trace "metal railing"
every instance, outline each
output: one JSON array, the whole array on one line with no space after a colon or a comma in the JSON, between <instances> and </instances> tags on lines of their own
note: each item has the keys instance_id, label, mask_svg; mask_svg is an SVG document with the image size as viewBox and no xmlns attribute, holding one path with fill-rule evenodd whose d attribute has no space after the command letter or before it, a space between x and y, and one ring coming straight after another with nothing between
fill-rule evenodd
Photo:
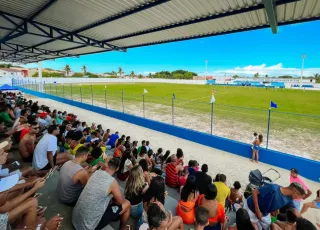
<instances>
[{"instance_id":1,"label":"metal railing","mask_svg":"<svg viewBox=\"0 0 320 230\"><path fill-rule=\"evenodd\" d=\"M37 91L43 88L43 92L61 97L134 115L174 125L179 126L214 135L246 143L251 143L253 131L263 135L264 139L262 146L263 147L316 160L320 160L318 153L320 146L320 116L280 112L276 110L260 109L219 104L220 103L211 104L207 102L188 100L169 96L165 97L150 96L147 94L138 94L127 92L123 90L109 90L106 86L96 85L66 84L47 84L44 82L43 86L36 82L19 80L14 82L15 85Z\"/></svg>"}]
</instances>

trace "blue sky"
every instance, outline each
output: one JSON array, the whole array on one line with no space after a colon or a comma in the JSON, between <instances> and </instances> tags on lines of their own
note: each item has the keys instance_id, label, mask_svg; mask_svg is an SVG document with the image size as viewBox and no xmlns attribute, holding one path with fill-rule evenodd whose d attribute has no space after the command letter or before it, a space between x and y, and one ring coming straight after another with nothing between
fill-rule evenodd
<instances>
[{"instance_id":1,"label":"blue sky","mask_svg":"<svg viewBox=\"0 0 320 230\"><path fill-rule=\"evenodd\" d=\"M248 75L258 72L261 74L278 75L287 74L299 75L301 66L301 56L303 53L307 55L305 62L305 75L311 75L314 73L320 73L320 21L304 23L280 27L277 35L272 34L271 29L266 29L241 33L192 40L130 49L126 53L120 52L109 52L82 56L79 58L66 58L43 62L42 66L57 69L62 69L66 64L70 65L73 71L80 71L82 65L86 65L90 72L99 73L115 71L121 66L126 73L132 71L144 74L164 70L172 71L178 69L183 69L199 73L204 73L205 69L205 60L208 59L208 73L215 75L233 74ZM27 66L32 67L36 66L35 63Z\"/></svg>"}]
</instances>

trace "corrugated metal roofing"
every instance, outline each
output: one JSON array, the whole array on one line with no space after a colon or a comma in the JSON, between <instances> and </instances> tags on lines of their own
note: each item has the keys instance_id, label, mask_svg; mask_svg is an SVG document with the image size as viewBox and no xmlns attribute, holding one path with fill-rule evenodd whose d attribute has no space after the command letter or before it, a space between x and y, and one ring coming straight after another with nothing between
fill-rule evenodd
<instances>
[{"instance_id":1,"label":"corrugated metal roofing","mask_svg":"<svg viewBox=\"0 0 320 230\"><path fill-rule=\"evenodd\" d=\"M90 53L105 52L114 50L119 51L124 51L128 48L212 36L264 28L269 28L268 17L262 0L124 0L118 1L110 0L0 0L0 61L32 62L69 56L76 56ZM275 0L276 4L275 9L278 25L283 25L320 19L320 0Z\"/></svg>"}]
</instances>

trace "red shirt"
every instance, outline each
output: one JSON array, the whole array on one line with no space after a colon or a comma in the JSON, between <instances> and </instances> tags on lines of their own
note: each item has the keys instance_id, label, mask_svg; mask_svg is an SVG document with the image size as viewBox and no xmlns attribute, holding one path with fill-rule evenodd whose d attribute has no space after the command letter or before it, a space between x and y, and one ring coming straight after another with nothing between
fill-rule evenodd
<instances>
[{"instance_id":1,"label":"red shirt","mask_svg":"<svg viewBox=\"0 0 320 230\"><path fill-rule=\"evenodd\" d=\"M186 176L180 176L179 179L179 184L180 186L184 186L186 184L186 180L188 180L184 177Z\"/></svg>"},{"instance_id":2,"label":"red shirt","mask_svg":"<svg viewBox=\"0 0 320 230\"><path fill-rule=\"evenodd\" d=\"M26 128L22 130L20 136L20 141L21 141L25 134L29 133L29 128Z\"/></svg>"}]
</instances>

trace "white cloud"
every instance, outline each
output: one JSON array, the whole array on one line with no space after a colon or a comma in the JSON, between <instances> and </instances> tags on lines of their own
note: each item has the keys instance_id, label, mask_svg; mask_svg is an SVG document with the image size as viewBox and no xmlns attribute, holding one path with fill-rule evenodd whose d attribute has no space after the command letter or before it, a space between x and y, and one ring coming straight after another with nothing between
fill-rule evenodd
<instances>
[{"instance_id":1,"label":"white cloud","mask_svg":"<svg viewBox=\"0 0 320 230\"><path fill-rule=\"evenodd\" d=\"M281 62L279 64L268 66L265 64L259 65L253 66L255 65L250 65L242 67L236 67L232 69L222 70L218 70L211 73L212 74L216 74L220 75L222 74L231 75L235 74L240 75L245 75L250 76L256 74L254 73L259 73L260 75L264 75L269 74L267 75L271 76L290 75L299 77L301 74L301 69L297 68L284 67ZM304 71L303 76L312 76L316 73L320 73L320 68L305 68Z\"/></svg>"}]
</instances>

